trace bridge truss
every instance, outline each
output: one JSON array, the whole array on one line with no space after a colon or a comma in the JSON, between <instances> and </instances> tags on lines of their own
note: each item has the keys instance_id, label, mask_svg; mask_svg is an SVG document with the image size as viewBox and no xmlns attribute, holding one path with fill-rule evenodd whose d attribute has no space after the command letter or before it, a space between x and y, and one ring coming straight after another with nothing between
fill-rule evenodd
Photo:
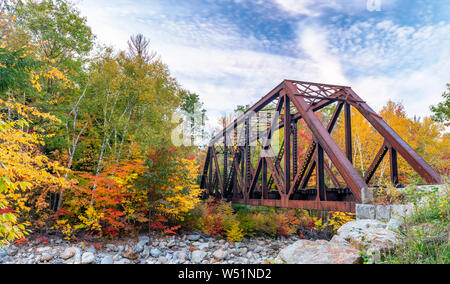
<instances>
[{"instance_id":1,"label":"bridge truss","mask_svg":"<svg viewBox=\"0 0 450 284\"><path fill-rule=\"evenodd\" d=\"M355 212L355 203L362 203L361 191L369 185L385 156L389 155L391 183L395 185L399 185L398 154L429 184L441 184L441 177L376 113L349 87L316 83L285 80L246 112L232 122L210 141L203 170L201 188L206 189L207 195L243 204L329 211ZM351 108L356 109L382 137L382 146L375 156L371 165L363 176L353 167L352 146ZM299 155L299 141L297 133L298 125L303 122L310 131L312 138L304 155ZM331 135L340 117L341 112L344 112L345 135L345 150L341 150ZM326 127L319 117L318 112L326 108L334 111ZM273 145L275 132L281 133L282 141L277 150ZM260 113L269 111L269 122L260 124ZM310 187L310 181L315 176L315 187Z\"/></svg>"}]
</instances>

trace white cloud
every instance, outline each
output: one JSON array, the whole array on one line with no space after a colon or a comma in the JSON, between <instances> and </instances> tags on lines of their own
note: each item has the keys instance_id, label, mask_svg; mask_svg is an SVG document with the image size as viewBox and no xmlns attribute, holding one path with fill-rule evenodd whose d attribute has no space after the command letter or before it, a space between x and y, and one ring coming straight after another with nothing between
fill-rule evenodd
<instances>
[{"instance_id":1,"label":"white cloud","mask_svg":"<svg viewBox=\"0 0 450 284\"><path fill-rule=\"evenodd\" d=\"M308 64L315 69L314 75L317 76L314 81L319 82L324 82L336 84L347 85L348 81L342 69L342 67L338 57L331 55L329 49L328 36L327 32L317 27L311 27L307 28L301 28L302 32L299 34L299 38L298 40L301 47L310 60Z\"/></svg>"},{"instance_id":2,"label":"white cloud","mask_svg":"<svg viewBox=\"0 0 450 284\"><path fill-rule=\"evenodd\" d=\"M409 114L423 117L430 114L429 106L438 102L446 84L450 81L449 71L450 67L450 49L446 48L450 45L450 24L440 23L435 25L416 27L396 25L391 21L374 22L358 22L347 29L338 29L334 27L328 27L329 32L333 33L335 40L335 47L332 51L332 55L339 58L345 72L349 78L351 86L376 109L380 109L389 99L402 102Z\"/></svg>"},{"instance_id":3,"label":"white cloud","mask_svg":"<svg viewBox=\"0 0 450 284\"><path fill-rule=\"evenodd\" d=\"M168 14L166 8L153 3L122 1L109 2L104 1L85 1L80 4L81 9L100 41L121 48L126 48L126 42L131 34L142 33L150 38L152 48L158 52L182 86L198 94L205 103L209 116L214 120L226 112L230 112L238 105L254 103L284 79L292 79L349 85L377 111L389 99L403 102L409 114L423 116L429 114L428 107L438 101L445 85L449 81L450 59L449 41L450 27L444 24L419 28L397 25L390 21L377 22L373 21L359 22L346 29L303 22L299 24L297 34L292 37L297 46L297 56L289 56L264 52L262 47L270 43L260 41L252 37L242 35L237 27L226 19L201 17L188 12L183 17L178 10ZM356 1L315 1L316 7L309 1L272 0L295 13L321 13L325 7L338 10L350 9L350 4Z\"/></svg>"}]
</instances>

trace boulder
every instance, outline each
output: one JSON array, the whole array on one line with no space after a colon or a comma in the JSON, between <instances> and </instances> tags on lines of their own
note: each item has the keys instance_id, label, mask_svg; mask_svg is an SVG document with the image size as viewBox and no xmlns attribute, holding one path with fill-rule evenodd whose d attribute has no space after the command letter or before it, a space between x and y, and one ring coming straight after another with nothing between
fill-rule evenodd
<instances>
[{"instance_id":1,"label":"boulder","mask_svg":"<svg viewBox=\"0 0 450 284\"><path fill-rule=\"evenodd\" d=\"M379 263L381 259L381 256L385 255L391 252L394 248L398 246L401 239L400 235L388 229L380 228L375 228L375 229L368 231L360 236L355 238L350 241L350 245L351 247L365 252L371 258L371 262L375 263Z\"/></svg>"},{"instance_id":2,"label":"boulder","mask_svg":"<svg viewBox=\"0 0 450 284\"><path fill-rule=\"evenodd\" d=\"M360 236L352 239L350 242L352 247L358 249L362 250L367 249L377 250L383 253L388 252L397 246L400 240L400 236L396 233L390 230L382 228L376 228L366 232Z\"/></svg>"},{"instance_id":3,"label":"boulder","mask_svg":"<svg viewBox=\"0 0 450 284\"><path fill-rule=\"evenodd\" d=\"M379 228L386 228L387 224L376 220L357 220L359 221L354 221L344 224L337 232L337 236L334 237L336 243L336 239L345 241L349 242L353 239L360 237L363 234L374 229Z\"/></svg>"},{"instance_id":4,"label":"boulder","mask_svg":"<svg viewBox=\"0 0 450 284\"><path fill-rule=\"evenodd\" d=\"M397 232L401 230L404 226L404 222L402 221L398 218L393 218L388 222L387 227L388 229L392 231Z\"/></svg>"},{"instance_id":5,"label":"boulder","mask_svg":"<svg viewBox=\"0 0 450 284\"><path fill-rule=\"evenodd\" d=\"M370 255L375 255L379 260L379 256L389 252L398 245L400 238L398 234L387 228L388 224L375 220L358 220L360 221L349 222L341 227L331 241L331 243L346 246L357 250L364 251Z\"/></svg>"},{"instance_id":6,"label":"boulder","mask_svg":"<svg viewBox=\"0 0 450 284\"><path fill-rule=\"evenodd\" d=\"M317 241L315 242L307 240L301 240L281 250L277 258L278 259L285 263L292 264L358 264L362 263L362 259L359 253L359 251L351 248L334 243L325 241Z\"/></svg>"}]
</instances>

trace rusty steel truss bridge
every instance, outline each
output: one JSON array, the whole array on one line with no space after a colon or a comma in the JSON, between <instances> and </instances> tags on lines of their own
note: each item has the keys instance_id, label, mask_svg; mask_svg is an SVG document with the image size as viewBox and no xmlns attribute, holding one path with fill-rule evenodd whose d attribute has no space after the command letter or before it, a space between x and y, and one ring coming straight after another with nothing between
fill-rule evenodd
<instances>
[{"instance_id":1,"label":"rusty steel truss bridge","mask_svg":"<svg viewBox=\"0 0 450 284\"><path fill-rule=\"evenodd\" d=\"M389 155L391 183L395 185L399 185L398 154L429 184L438 184L442 182L440 175L428 164L375 112L350 87L289 80L285 80L242 115L235 119L210 141L208 148L201 181L201 188L206 190L206 195L240 204L328 211L355 212L355 204L362 202L362 190L367 189L377 170L385 157ZM356 109L382 137L382 146L376 154L371 165L362 176L353 166L352 143L351 108ZM312 138L305 154L299 156L298 125L302 120L309 130ZM337 123L342 111L344 112L345 151L341 150L331 134ZM322 122L317 112L327 107L334 111L326 127ZM274 134L278 129L283 141L278 148L276 154L272 142ZM259 114L269 109L271 110L268 122L263 125L259 122ZM308 186L313 175L316 179L314 188ZM252 131L251 125L256 125L257 131ZM339 181L337 174L341 177Z\"/></svg>"}]
</instances>

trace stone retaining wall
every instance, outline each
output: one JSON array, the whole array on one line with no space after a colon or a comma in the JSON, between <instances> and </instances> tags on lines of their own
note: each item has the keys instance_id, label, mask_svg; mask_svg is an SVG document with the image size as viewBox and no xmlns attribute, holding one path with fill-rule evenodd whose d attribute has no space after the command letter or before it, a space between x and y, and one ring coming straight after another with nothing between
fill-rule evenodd
<instances>
[{"instance_id":1,"label":"stone retaining wall","mask_svg":"<svg viewBox=\"0 0 450 284\"><path fill-rule=\"evenodd\" d=\"M413 204L403 205L380 205L360 204L356 204L356 216L357 220L364 220L368 219L372 220L376 220L384 222L389 222L393 218L401 218L406 216L413 208Z\"/></svg>"},{"instance_id":2,"label":"stone retaining wall","mask_svg":"<svg viewBox=\"0 0 450 284\"><path fill-rule=\"evenodd\" d=\"M413 209L413 204L401 205L373 205L375 198L376 188L370 188L364 189L361 192L363 204L356 204L356 216L357 220L376 220L384 222L388 222L393 219L397 220L401 219L411 213ZM449 189L444 185L426 185L424 186L418 186L414 189L425 192L430 191L437 188L441 192Z\"/></svg>"}]
</instances>

